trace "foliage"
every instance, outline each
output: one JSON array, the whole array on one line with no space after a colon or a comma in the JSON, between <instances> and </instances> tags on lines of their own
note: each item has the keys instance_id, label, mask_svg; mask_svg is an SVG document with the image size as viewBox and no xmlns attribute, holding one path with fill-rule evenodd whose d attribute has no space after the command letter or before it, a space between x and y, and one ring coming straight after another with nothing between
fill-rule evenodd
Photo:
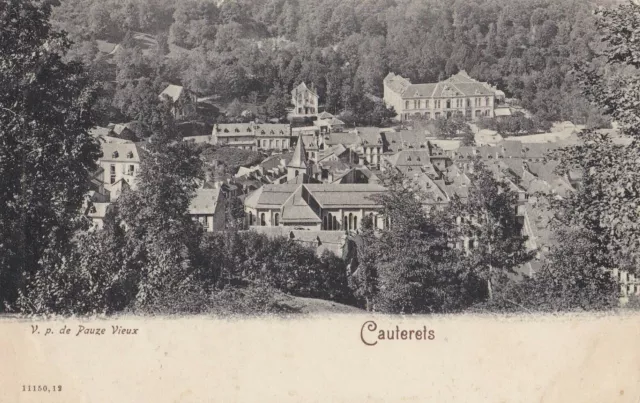
<instances>
[{"instance_id":1,"label":"foliage","mask_svg":"<svg viewBox=\"0 0 640 403\"><path fill-rule=\"evenodd\" d=\"M527 250L526 243L527 237L521 234L522 227L517 218L518 193L514 190L503 180L496 179L492 172L488 170L480 160L476 160L473 165L473 172L468 173L472 183L468 188L468 194L464 202L457 194L453 197L449 207L452 216L460 219L459 230L460 235L469 239L474 243L464 260L464 267L470 272L486 282L488 299L493 298L493 287L496 283L506 281L507 275L515 273L515 269L533 258L535 252Z\"/></svg>"},{"instance_id":2,"label":"foliage","mask_svg":"<svg viewBox=\"0 0 640 403\"><path fill-rule=\"evenodd\" d=\"M588 311L613 309L618 306L618 285L609 272L603 270L602 262L607 259L594 235L582 230L567 229L559 231L557 238L563 241L553 246L541 270L532 277L526 277L523 282L514 284L498 293L496 299L489 306L493 309L537 312L536 311L550 312L584 310Z\"/></svg>"},{"instance_id":3,"label":"foliage","mask_svg":"<svg viewBox=\"0 0 640 403\"><path fill-rule=\"evenodd\" d=\"M391 170L384 173L381 177L381 182L389 190L376 198L376 202L383 206L383 213L390 221L390 226L379 231L379 236L368 236L374 255L369 252L364 255L365 270L375 274L376 278L367 280L372 286L365 285L364 292L369 293L371 289L376 291L374 299L374 310L392 313L425 313L449 311L461 309L465 295L458 294L456 290L461 284L458 280L457 265L460 260L460 252L451 247L450 236L452 222L443 212L423 205L421 191L414 183L404 178L401 173Z\"/></svg>"},{"instance_id":4,"label":"foliage","mask_svg":"<svg viewBox=\"0 0 640 403\"><path fill-rule=\"evenodd\" d=\"M561 174L575 169L582 173L583 179L577 192L564 199L553 201L553 207L560 212L564 223L583 229L598 236L600 245L608 251L613 265L635 270L639 263L638 246L640 242L640 217L637 210L640 205L640 182L638 160L637 156L640 150L640 114L637 106L640 92L640 85L637 80L637 69L640 65L640 49L627 32L638 30L635 25L640 15L640 5L631 4L599 12L598 26L603 34L602 56L606 61L610 75L576 65L576 72L583 85L586 96L596 105L600 107L618 123L620 131L633 139L632 143L624 146L614 143L609 135L592 129L584 131L581 135L583 141L579 145L558 150L554 157L562 161L558 169Z\"/></svg>"},{"instance_id":5,"label":"foliage","mask_svg":"<svg viewBox=\"0 0 640 403\"><path fill-rule=\"evenodd\" d=\"M414 82L434 82L465 68L471 76L498 86L509 96L522 100L522 106L543 120L569 120L579 123L598 120L599 112L587 103L570 71L573 64L594 62L595 19L590 11L596 3L571 0L553 1L461 0L445 5L437 0L366 1L302 0L228 1L217 7L213 0L126 0L62 0L54 15L55 23L71 32L78 45L93 38L120 41L128 30L168 35L172 45L182 47L177 58L172 49L165 63L182 84L197 92L219 94L229 100L257 91L264 100L276 86L281 86L286 92L302 81L314 84L328 111L335 114L348 109L358 117L363 110L375 116L364 118L363 122L383 121L379 104L367 100L369 96L382 97L382 79L390 70L409 78Z\"/></svg>"},{"instance_id":6,"label":"foliage","mask_svg":"<svg viewBox=\"0 0 640 403\"><path fill-rule=\"evenodd\" d=\"M73 231L84 223L77 217L88 185L86 178L95 167L100 145L87 133L93 124L94 87L79 62L64 62L63 56L71 44L65 35L54 30L49 23L50 5L38 1L10 0L0 4L0 91L0 207L0 300L12 306L20 289L29 294L24 288L26 279L33 279L47 266L61 265Z\"/></svg>"},{"instance_id":7,"label":"foliage","mask_svg":"<svg viewBox=\"0 0 640 403\"><path fill-rule=\"evenodd\" d=\"M487 129L496 131L501 135L505 137L510 136L526 135L547 132L551 129L551 124L550 122L534 118L528 118L521 112L516 112L512 115L503 117L486 118L482 119L477 122L478 127L482 129Z\"/></svg>"},{"instance_id":8,"label":"foliage","mask_svg":"<svg viewBox=\"0 0 640 403\"><path fill-rule=\"evenodd\" d=\"M204 145L202 151L202 156L206 164L210 166L214 166L222 163L225 167L228 173L235 174L240 167L247 167L257 165L264 160L264 156L256 151L239 149L234 147L216 147L209 145Z\"/></svg>"}]
</instances>

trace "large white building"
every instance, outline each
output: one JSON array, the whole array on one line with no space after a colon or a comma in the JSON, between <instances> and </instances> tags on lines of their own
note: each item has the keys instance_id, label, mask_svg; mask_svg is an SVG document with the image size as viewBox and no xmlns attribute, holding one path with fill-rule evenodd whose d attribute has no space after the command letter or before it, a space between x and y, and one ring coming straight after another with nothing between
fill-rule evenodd
<instances>
[{"instance_id":1,"label":"large white building","mask_svg":"<svg viewBox=\"0 0 640 403\"><path fill-rule=\"evenodd\" d=\"M412 84L408 79L390 72L385 78L383 83L384 89L384 101L389 106L393 106L397 114L396 118L405 121L419 115L425 119L449 118L456 116L464 117L468 120L474 120L484 117L494 117L496 104L504 100L504 93L484 82L480 82L472 78L464 70L443 81L436 83Z\"/></svg>"}]
</instances>

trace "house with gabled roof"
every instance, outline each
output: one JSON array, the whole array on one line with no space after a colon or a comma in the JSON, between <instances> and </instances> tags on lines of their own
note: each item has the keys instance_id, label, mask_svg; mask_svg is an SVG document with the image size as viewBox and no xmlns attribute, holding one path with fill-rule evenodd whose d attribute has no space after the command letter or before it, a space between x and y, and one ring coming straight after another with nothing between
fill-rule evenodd
<instances>
[{"instance_id":1,"label":"house with gabled roof","mask_svg":"<svg viewBox=\"0 0 640 403\"><path fill-rule=\"evenodd\" d=\"M291 101L294 107L292 116L296 117L313 116L318 115L319 97L314 87L309 88L304 82L293 88L291 92Z\"/></svg>"},{"instance_id":2,"label":"house with gabled roof","mask_svg":"<svg viewBox=\"0 0 640 403\"><path fill-rule=\"evenodd\" d=\"M159 98L164 101L167 100L171 105L173 115L177 120L193 114L196 112L197 104L197 95L182 86L170 84L159 94Z\"/></svg>"},{"instance_id":3,"label":"house with gabled roof","mask_svg":"<svg viewBox=\"0 0 640 403\"><path fill-rule=\"evenodd\" d=\"M464 117L468 120L474 120L484 117L493 117L497 99L501 99L503 93L487 83L478 81L471 77L463 70L443 81L437 83L413 84L407 79L390 72L383 81L384 94L383 98L386 104L393 107L397 113L397 119L404 121L411 120L413 116L419 115L423 118L428 119L448 118L456 116Z\"/></svg>"},{"instance_id":4,"label":"house with gabled roof","mask_svg":"<svg viewBox=\"0 0 640 403\"><path fill-rule=\"evenodd\" d=\"M197 190L189 205L188 212L193 221L200 223L206 232L210 232L224 230L225 226L225 200L221 193L221 188L217 187L212 189L208 188L202 188Z\"/></svg>"}]
</instances>

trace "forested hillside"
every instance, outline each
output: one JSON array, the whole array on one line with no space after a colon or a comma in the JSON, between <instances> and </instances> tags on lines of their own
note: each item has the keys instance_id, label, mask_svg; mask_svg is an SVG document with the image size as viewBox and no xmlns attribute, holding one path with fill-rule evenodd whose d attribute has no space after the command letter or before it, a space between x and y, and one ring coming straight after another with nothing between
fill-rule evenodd
<instances>
[{"instance_id":1,"label":"forested hillside","mask_svg":"<svg viewBox=\"0 0 640 403\"><path fill-rule=\"evenodd\" d=\"M269 93L285 94L299 81L314 82L328 111L349 110L355 114L365 113L371 102L366 94L382 96L382 78L390 71L406 76L414 82L433 82L465 69L472 77L495 84L510 97L520 99L523 106L545 120L597 121L597 115L585 101L571 73L573 66L592 62L595 56L593 11L599 5L612 1L577 0L223 0L60 0L61 5L54 10L53 18L56 25L68 31L77 44L72 57L94 62L102 57L98 45L122 43L122 48L116 54L116 71L102 71L103 79L117 79L120 90L144 77L147 88L155 80L180 83L203 95L217 94L225 98L264 99ZM121 97L114 105L130 119L129 106ZM135 32L147 33L147 42L133 40Z\"/></svg>"}]
</instances>

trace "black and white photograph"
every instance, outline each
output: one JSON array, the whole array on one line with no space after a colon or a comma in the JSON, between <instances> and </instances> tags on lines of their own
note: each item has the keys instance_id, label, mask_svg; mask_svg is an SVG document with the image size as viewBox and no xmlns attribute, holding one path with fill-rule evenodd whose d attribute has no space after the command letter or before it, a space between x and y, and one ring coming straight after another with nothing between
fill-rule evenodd
<instances>
[{"instance_id":1,"label":"black and white photograph","mask_svg":"<svg viewBox=\"0 0 640 403\"><path fill-rule=\"evenodd\" d=\"M19 370L4 382L7 402L93 402L112 401L197 402L284 401L634 402L640 399L640 327L640 2L629 0L0 0L0 333L8 335L0 344L0 360ZM152 396L135 383L187 382L187 373L207 383L213 373L194 369L216 360L207 343L233 362L233 387L183 393L177 387ZM270 369L237 335L250 339L259 333L265 356L277 366L281 343L291 346L284 354L309 384L271 373L269 378L295 389L265 387L249 367L252 361ZM175 366L141 378L143 357L154 369L156 357L143 348L146 340L166 356L188 348L180 362L196 366L179 375ZM413 366L432 359L439 379L459 378L466 386L444 386L426 376L402 378L400 365L406 358ZM114 378L90 360L93 352L104 359L120 359L130 375ZM541 366L550 359L571 363L577 384L563 391L559 367ZM119 400L91 390L90 378L121 391ZM30 376L27 365L57 362L51 375ZM370 372L375 355L391 368L393 378ZM163 329L188 329L183 335L151 341ZM422 394L408 382L428 382L437 394ZM215 327L237 331L234 337L204 334ZM313 340L320 363L315 368L306 358ZM536 328L544 335L527 344L524 329ZM508 387L510 371L522 389ZM460 375L453 365L470 366ZM550 326L561 326L556 340ZM357 349L359 360L346 360Z\"/></svg>"}]
</instances>

